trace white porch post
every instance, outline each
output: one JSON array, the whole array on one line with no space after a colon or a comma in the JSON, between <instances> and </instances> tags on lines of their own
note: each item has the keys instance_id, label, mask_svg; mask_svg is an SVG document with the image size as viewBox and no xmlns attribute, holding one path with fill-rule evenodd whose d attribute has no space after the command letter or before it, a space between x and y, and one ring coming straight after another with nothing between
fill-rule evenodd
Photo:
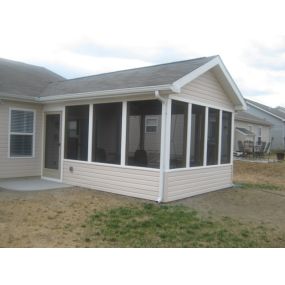
<instances>
[{"instance_id":1,"label":"white porch post","mask_svg":"<svg viewBox=\"0 0 285 285\"><path fill-rule=\"evenodd\" d=\"M205 130L204 137L204 151L203 166L206 166L207 164L207 149L208 133L208 123L209 111L209 107L206 107L205 112L205 128L204 132Z\"/></svg>"},{"instance_id":2,"label":"white porch post","mask_svg":"<svg viewBox=\"0 0 285 285\"><path fill-rule=\"evenodd\" d=\"M234 117L235 113L233 111L231 114L231 121L232 119L231 124L231 142L230 157L230 161L231 165L233 163L233 159L234 145L234 134L235 130L234 127Z\"/></svg>"},{"instance_id":3,"label":"white porch post","mask_svg":"<svg viewBox=\"0 0 285 285\"><path fill-rule=\"evenodd\" d=\"M188 105L188 110L187 127L187 140L186 151L186 168L190 167L190 159L191 141L191 128L192 110L192 105L190 102Z\"/></svg>"},{"instance_id":4,"label":"white porch post","mask_svg":"<svg viewBox=\"0 0 285 285\"><path fill-rule=\"evenodd\" d=\"M160 155L160 171L159 192L158 201L159 203L163 201L164 200L165 172L169 168L170 138L170 130L171 108L171 100L169 99L164 99L162 100L161 101L162 105L161 126L161 134Z\"/></svg>"},{"instance_id":5,"label":"white porch post","mask_svg":"<svg viewBox=\"0 0 285 285\"><path fill-rule=\"evenodd\" d=\"M219 132L218 147L218 165L222 164L221 163L221 153L222 137L222 116L223 112L221 109L219 112Z\"/></svg>"},{"instance_id":6,"label":"white porch post","mask_svg":"<svg viewBox=\"0 0 285 285\"><path fill-rule=\"evenodd\" d=\"M93 128L93 104L89 104L89 121L88 138L88 162L91 162L92 160L92 144Z\"/></svg>"},{"instance_id":7,"label":"white porch post","mask_svg":"<svg viewBox=\"0 0 285 285\"><path fill-rule=\"evenodd\" d=\"M121 166L125 166L126 160L126 145L127 127L127 101L124 101L122 104L122 124L121 141Z\"/></svg>"},{"instance_id":8,"label":"white porch post","mask_svg":"<svg viewBox=\"0 0 285 285\"><path fill-rule=\"evenodd\" d=\"M61 121L62 119L61 128L61 139L60 143L61 153L61 170L60 177L61 183L63 180L63 169L65 148L65 124L66 110L65 105L62 110L62 116Z\"/></svg>"}]
</instances>

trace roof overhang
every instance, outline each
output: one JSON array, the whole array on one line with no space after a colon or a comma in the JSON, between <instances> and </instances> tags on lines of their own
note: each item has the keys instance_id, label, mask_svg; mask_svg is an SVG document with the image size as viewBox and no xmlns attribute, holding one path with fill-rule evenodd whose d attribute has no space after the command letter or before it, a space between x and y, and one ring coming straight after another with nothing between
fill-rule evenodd
<instances>
[{"instance_id":1,"label":"roof overhang","mask_svg":"<svg viewBox=\"0 0 285 285\"><path fill-rule=\"evenodd\" d=\"M217 56L211 60L207 63L196 69L190 73L179 79L173 83L173 87L178 93L181 89L181 88L206 72L212 69L218 80L232 101L235 107L235 110L246 110L247 108L246 103L239 89L226 68L220 57L221 56Z\"/></svg>"},{"instance_id":2,"label":"roof overhang","mask_svg":"<svg viewBox=\"0 0 285 285\"><path fill-rule=\"evenodd\" d=\"M11 101L17 101L35 103L47 103L64 102L72 100L73 101L93 99L104 99L108 98L110 99L120 97L138 96L144 94L152 94L154 95L156 91L160 91L160 95L164 95L174 93L178 93L172 85L160 85L158 86L151 86L130 88L98 91L90 92L76 93L38 97L10 94L4 94L0 93L0 99L3 99Z\"/></svg>"},{"instance_id":3,"label":"roof overhang","mask_svg":"<svg viewBox=\"0 0 285 285\"><path fill-rule=\"evenodd\" d=\"M236 128L235 130L245 136L255 137L256 135L254 133L247 130L248 133L244 132L243 129L244 128Z\"/></svg>"},{"instance_id":4,"label":"roof overhang","mask_svg":"<svg viewBox=\"0 0 285 285\"><path fill-rule=\"evenodd\" d=\"M140 87L120 89L89 92L69 94L59 95L55 95L43 97L38 97L36 101L44 103L59 102L74 100L72 101L87 99L98 99L115 98L119 96L122 97L127 97L137 95L150 93L154 94L155 91L162 91L161 95L168 94L175 92L177 92L172 85L161 85L157 86L152 86Z\"/></svg>"}]
</instances>

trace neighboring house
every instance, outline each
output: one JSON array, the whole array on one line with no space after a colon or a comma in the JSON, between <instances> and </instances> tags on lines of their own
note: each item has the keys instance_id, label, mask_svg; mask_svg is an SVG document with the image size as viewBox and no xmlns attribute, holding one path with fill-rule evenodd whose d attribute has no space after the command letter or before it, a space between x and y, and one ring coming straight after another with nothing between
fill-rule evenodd
<instances>
[{"instance_id":1,"label":"neighboring house","mask_svg":"<svg viewBox=\"0 0 285 285\"><path fill-rule=\"evenodd\" d=\"M241 111L243 112L238 112L235 116L235 134L234 147L235 151L239 151L238 141L242 141L242 143L247 140L250 140L254 142L254 145L261 145L262 142L267 142L265 143L271 142L271 124L265 120L252 115L245 111Z\"/></svg>"},{"instance_id":2,"label":"neighboring house","mask_svg":"<svg viewBox=\"0 0 285 285\"><path fill-rule=\"evenodd\" d=\"M40 176L45 179L60 181L68 184L157 201L171 201L232 186L233 158L234 111L246 109L246 105L241 94L221 60L219 56L213 56L97 75L67 80L42 68L4 60L0 60L0 178L27 176Z\"/></svg>"},{"instance_id":3,"label":"neighboring house","mask_svg":"<svg viewBox=\"0 0 285 285\"><path fill-rule=\"evenodd\" d=\"M272 145L272 150L284 150L285 148L285 115L284 108L282 107L272 108L248 99L246 99L247 107L247 112L262 119L264 119L272 125L271 129Z\"/></svg>"}]
</instances>

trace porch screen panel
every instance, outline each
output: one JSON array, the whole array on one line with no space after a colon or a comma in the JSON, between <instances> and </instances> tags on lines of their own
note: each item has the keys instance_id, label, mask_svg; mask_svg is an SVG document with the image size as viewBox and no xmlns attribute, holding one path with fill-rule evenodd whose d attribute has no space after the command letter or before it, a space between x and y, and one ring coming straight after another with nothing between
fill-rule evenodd
<instances>
[{"instance_id":1,"label":"porch screen panel","mask_svg":"<svg viewBox=\"0 0 285 285\"><path fill-rule=\"evenodd\" d=\"M215 109L209 108L208 127L207 151L207 165L214 165L218 164L218 154L219 134L219 110Z\"/></svg>"},{"instance_id":2,"label":"porch screen panel","mask_svg":"<svg viewBox=\"0 0 285 285\"><path fill-rule=\"evenodd\" d=\"M127 127L126 164L128 165L145 167L156 168L160 168L160 153L161 131L161 123L162 105L160 101L156 100L149 100L145 101L140 101L128 102L127 107Z\"/></svg>"},{"instance_id":3,"label":"porch screen panel","mask_svg":"<svg viewBox=\"0 0 285 285\"><path fill-rule=\"evenodd\" d=\"M205 107L193 104L192 106L191 123L191 138L190 159L190 167L201 166L203 165L204 152L205 120Z\"/></svg>"},{"instance_id":4,"label":"porch screen panel","mask_svg":"<svg viewBox=\"0 0 285 285\"><path fill-rule=\"evenodd\" d=\"M84 105L80 106L70 106L66 107L66 111L65 134L65 158L68 159L87 161L88 155L88 138L89 116L89 105Z\"/></svg>"},{"instance_id":5,"label":"porch screen panel","mask_svg":"<svg viewBox=\"0 0 285 285\"><path fill-rule=\"evenodd\" d=\"M177 168L182 168L186 167L186 157L187 135L187 127L188 107L188 103L173 100L171 108L171 134L170 157L170 169Z\"/></svg>"},{"instance_id":6,"label":"porch screen panel","mask_svg":"<svg viewBox=\"0 0 285 285\"><path fill-rule=\"evenodd\" d=\"M221 163L223 164L230 163L231 159L231 142L232 122L232 113L224 111L222 113L222 142L221 149Z\"/></svg>"},{"instance_id":7,"label":"porch screen panel","mask_svg":"<svg viewBox=\"0 0 285 285\"><path fill-rule=\"evenodd\" d=\"M33 154L34 129L34 112L32 111L12 109L10 116L10 157L31 157Z\"/></svg>"},{"instance_id":8,"label":"porch screen panel","mask_svg":"<svg viewBox=\"0 0 285 285\"><path fill-rule=\"evenodd\" d=\"M93 130L93 155L92 160L96 162L108 163L115 164L120 164L121 156L121 136L122 114L122 103L110 103L106 104L98 104L94 105Z\"/></svg>"}]
</instances>

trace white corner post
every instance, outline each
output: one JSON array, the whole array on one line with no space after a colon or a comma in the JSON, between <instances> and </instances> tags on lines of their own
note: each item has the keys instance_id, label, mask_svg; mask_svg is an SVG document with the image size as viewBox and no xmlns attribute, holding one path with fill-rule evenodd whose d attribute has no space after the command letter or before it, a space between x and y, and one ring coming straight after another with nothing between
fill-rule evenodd
<instances>
[{"instance_id":1,"label":"white corner post","mask_svg":"<svg viewBox=\"0 0 285 285\"><path fill-rule=\"evenodd\" d=\"M203 166L206 166L207 164L207 150L208 134L208 125L209 111L209 107L206 107L205 112L205 128L204 132L205 130L204 137L204 153L203 162Z\"/></svg>"},{"instance_id":2,"label":"white corner post","mask_svg":"<svg viewBox=\"0 0 285 285\"><path fill-rule=\"evenodd\" d=\"M127 101L123 101L122 106L122 124L121 141L121 166L125 166L126 162L126 145L127 127Z\"/></svg>"},{"instance_id":3,"label":"white corner post","mask_svg":"<svg viewBox=\"0 0 285 285\"><path fill-rule=\"evenodd\" d=\"M61 121L62 119L61 128L61 139L60 143L61 153L61 170L60 177L61 183L63 180L63 173L64 163L65 141L65 132L66 110L65 105L62 110L62 116ZM44 128L43 129L45 132Z\"/></svg>"},{"instance_id":4,"label":"white corner post","mask_svg":"<svg viewBox=\"0 0 285 285\"><path fill-rule=\"evenodd\" d=\"M233 159L234 145L234 137L235 129L234 120L235 114L234 112L230 113L232 114L231 117L231 145L230 156L231 154L230 158L230 162L231 164L233 163Z\"/></svg>"},{"instance_id":5,"label":"white corner post","mask_svg":"<svg viewBox=\"0 0 285 285\"><path fill-rule=\"evenodd\" d=\"M93 128L93 104L89 104L89 121L88 138L88 162L91 162L92 160L92 144Z\"/></svg>"},{"instance_id":6,"label":"white corner post","mask_svg":"<svg viewBox=\"0 0 285 285\"><path fill-rule=\"evenodd\" d=\"M222 164L221 163L221 155L222 139L222 116L223 112L221 109L219 112L219 132L218 147L218 165Z\"/></svg>"},{"instance_id":7,"label":"white corner post","mask_svg":"<svg viewBox=\"0 0 285 285\"><path fill-rule=\"evenodd\" d=\"M169 127L167 124L168 113L167 111L169 108L169 99L166 99L160 96L159 91L155 91L155 96L162 104L161 126L161 134L160 155L160 170L159 189L159 193L157 201L158 203L163 202L164 198L164 188L165 170L169 168L169 158L167 161L168 154L167 156L167 151L168 147L166 143L167 140L168 142L167 135L167 130ZM171 109L171 104L170 107Z\"/></svg>"},{"instance_id":8,"label":"white corner post","mask_svg":"<svg viewBox=\"0 0 285 285\"><path fill-rule=\"evenodd\" d=\"M190 166L190 160L191 142L191 128L192 110L192 104L190 103L188 103L188 110L187 127L187 137L186 154L186 168L189 168Z\"/></svg>"}]
</instances>

